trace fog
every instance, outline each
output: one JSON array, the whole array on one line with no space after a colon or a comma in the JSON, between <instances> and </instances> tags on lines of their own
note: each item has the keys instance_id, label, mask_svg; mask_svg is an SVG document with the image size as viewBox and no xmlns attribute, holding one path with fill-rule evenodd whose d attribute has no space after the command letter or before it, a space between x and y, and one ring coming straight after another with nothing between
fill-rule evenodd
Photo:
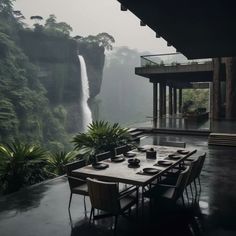
<instances>
[{"instance_id":1,"label":"fog","mask_svg":"<svg viewBox=\"0 0 236 236\"><path fill-rule=\"evenodd\" d=\"M92 34L96 35L101 32L106 32L112 35L116 41L114 47L127 46L132 49L135 49L139 51L148 51L154 54L173 52L175 52L174 47L167 47L166 41L161 38L159 39L155 37L155 32L148 27L141 27L139 19L129 11L121 12L119 2L115 0L71 0L67 1L63 0L42 0L38 1L26 0L16 0L14 5L15 10L20 10L26 19L25 21L28 25L32 25L33 22L30 20L30 16L35 15L39 15L46 19L51 14L56 14L58 21L64 21L73 27L73 35L77 35L86 36Z\"/></svg>"}]
</instances>

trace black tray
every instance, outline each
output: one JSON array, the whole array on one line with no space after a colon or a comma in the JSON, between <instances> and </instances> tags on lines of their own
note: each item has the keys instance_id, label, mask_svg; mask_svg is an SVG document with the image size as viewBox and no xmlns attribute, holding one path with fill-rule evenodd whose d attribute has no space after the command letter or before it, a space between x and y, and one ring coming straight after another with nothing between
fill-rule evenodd
<instances>
[{"instance_id":1,"label":"black tray","mask_svg":"<svg viewBox=\"0 0 236 236\"><path fill-rule=\"evenodd\" d=\"M177 160L181 158L181 156L179 155L173 154L169 154L168 157L170 159Z\"/></svg>"},{"instance_id":2,"label":"black tray","mask_svg":"<svg viewBox=\"0 0 236 236\"><path fill-rule=\"evenodd\" d=\"M189 151L188 150L184 150L181 149L177 150L177 153L185 155L189 153Z\"/></svg>"},{"instance_id":3,"label":"black tray","mask_svg":"<svg viewBox=\"0 0 236 236\"><path fill-rule=\"evenodd\" d=\"M137 156L135 155L137 154L128 152L123 154L124 156L129 158Z\"/></svg>"},{"instance_id":4,"label":"black tray","mask_svg":"<svg viewBox=\"0 0 236 236\"><path fill-rule=\"evenodd\" d=\"M115 157L110 159L112 160L110 161L115 162L121 162L125 160L125 158L123 157Z\"/></svg>"},{"instance_id":5,"label":"black tray","mask_svg":"<svg viewBox=\"0 0 236 236\"><path fill-rule=\"evenodd\" d=\"M154 165L168 166L174 163L172 161L164 160L160 160L157 162L158 163Z\"/></svg>"},{"instance_id":6,"label":"black tray","mask_svg":"<svg viewBox=\"0 0 236 236\"><path fill-rule=\"evenodd\" d=\"M160 170L153 168L144 168L143 171L145 174L149 174L152 175L156 174L160 172Z\"/></svg>"},{"instance_id":7,"label":"black tray","mask_svg":"<svg viewBox=\"0 0 236 236\"><path fill-rule=\"evenodd\" d=\"M109 167L109 165L105 163L94 163L96 164L92 164L92 167L95 169L107 169L105 168Z\"/></svg>"}]
</instances>

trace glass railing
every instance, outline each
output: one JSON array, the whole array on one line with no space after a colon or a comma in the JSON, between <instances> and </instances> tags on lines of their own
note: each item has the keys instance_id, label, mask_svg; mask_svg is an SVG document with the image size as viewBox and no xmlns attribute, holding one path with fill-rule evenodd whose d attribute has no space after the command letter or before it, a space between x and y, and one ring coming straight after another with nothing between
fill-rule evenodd
<instances>
[{"instance_id":1,"label":"glass railing","mask_svg":"<svg viewBox=\"0 0 236 236\"><path fill-rule=\"evenodd\" d=\"M205 131L209 131L210 129L210 122L209 118L203 118L199 117L193 118L186 118L181 115L181 114L177 114L173 116L170 116L166 115L165 117L157 119L156 127L157 129L161 129L176 130L176 129L181 130L192 130ZM128 123L127 123L123 126L130 128L153 128L154 126L152 117L145 117L147 118L142 121L136 121Z\"/></svg>"},{"instance_id":2,"label":"glass railing","mask_svg":"<svg viewBox=\"0 0 236 236\"><path fill-rule=\"evenodd\" d=\"M168 54L161 54L149 55L145 55L141 56L141 65L142 67L163 66L174 66L181 65L198 64L212 63L212 58L200 59L192 59L190 60L182 54L180 53L172 53Z\"/></svg>"}]
</instances>

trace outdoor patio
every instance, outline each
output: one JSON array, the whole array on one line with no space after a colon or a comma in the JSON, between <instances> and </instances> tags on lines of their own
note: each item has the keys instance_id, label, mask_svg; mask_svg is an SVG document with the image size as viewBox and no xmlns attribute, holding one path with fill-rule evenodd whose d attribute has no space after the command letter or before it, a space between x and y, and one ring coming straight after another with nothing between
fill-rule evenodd
<instances>
[{"instance_id":1,"label":"outdoor patio","mask_svg":"<svg viewBox=\"0 0 236 236\"><path fill-rule=\"evenodd\" d=\"M185 209L181 208L177 210L165 211L160 214L158 208L153 210L153 214L151 216L148 208L148 204L146 204L144 215L139 214L139 218L135 219L135 214L128 220L124 218L120 217L117 229L117 235L129 235L133 234L140 235L146 234L157 235L212 235L216 236L221 235L227 236L236 235L236 188L235 184L236 178L236 173L233 168L236 164L235 153L236 147L207 146L207 137L193 136L177 136L171 135L170 137L179 141L186 142L187 147L192 147L198 150L197 155L206 152L207 156L201 176L202 184L202 189L199 207ZM59 178L34 186L8 196L0 198L0 235L3 236L55 235L59 236L80 235L112 235L113 231L110 230L111 220L107 219L98 221L95 225L89 225L88 218L84 218L83 197L74 195L72 200L71 211L71 220L68 211L68 204L70 192L66 177L59 177ZM150 137L141 140L141 144L155 144L156 136ZM87 198L88 211L90 208L89 199Z\"/></svg>"}]
</instances>

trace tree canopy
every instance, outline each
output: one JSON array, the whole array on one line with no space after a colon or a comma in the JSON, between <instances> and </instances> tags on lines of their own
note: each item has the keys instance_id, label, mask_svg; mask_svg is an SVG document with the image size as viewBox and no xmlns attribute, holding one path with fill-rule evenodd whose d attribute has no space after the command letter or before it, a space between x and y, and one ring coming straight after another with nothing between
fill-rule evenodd
<instances>
[{"instance_id":1,"label":"tree canopy","mask_svg":"<svg viewBox=\"0 0 236 236\"><path fill-rule=\"evenodd\" d=\"M65 22L57 22L56 17L54 14L51 14L46 20L45 25L45 29L51 32L57 33L61 33L65 35L69 36L72 30L73 30L71 26Z\"/></svg>"},{"instance_id":2,"label":"tree canopy","mask_svg":"<svg viewBox=\"0 0 236 236\"><path fill-rule=\"evenodd\" d=\"M94 35L90 35L87 37L83 38L83 41L85 41L89 43L93 43L99 45L97 46L103 47L107 50L112 50L113 48L112 44L116 42L115 41L114 37L109 34L105 32L101 33L100 33L95 36Z\"/></svg>"}]
</instances>

